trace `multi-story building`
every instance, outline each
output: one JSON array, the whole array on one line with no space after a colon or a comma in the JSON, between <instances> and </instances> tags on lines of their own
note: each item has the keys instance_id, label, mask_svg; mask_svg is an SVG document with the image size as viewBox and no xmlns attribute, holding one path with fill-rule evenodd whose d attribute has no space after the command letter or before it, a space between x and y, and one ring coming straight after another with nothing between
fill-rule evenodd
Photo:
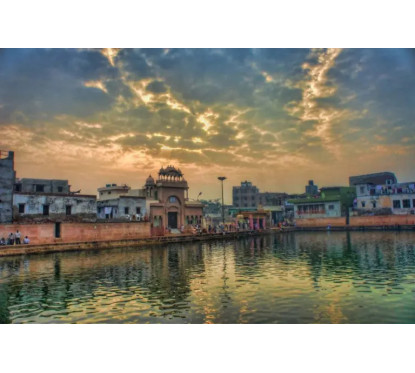
<instances>
[{"instance_id":1,"label":"multi-story building","mask_svg":"<svg viewBox=\"0 0 415 373\"><path fill-rule=\"evenodd\" d=\"M13 218L13 189L15 181L14 160L14 152L10 151L0 151L0 223L11 223Z\"/></svg>"},{"instance_id":2,"label":"multi-story building","mask_svg":"<svg viewBox=\"0 0 415 373\"><path fill-rule=\"evenodd\" d=\"M125 184L123 185L118 186L117 184L106 184L106 186L101 188L98 188L98 199L101 201L109 199L114 199L119 197L119 196L128 194L131 189L130 187Z\"/></svg>"},{"instance_id":3,"label":"multi-story building","mask_svg":"<svg viewBox=\"0 0 415 373\"><path fill-rule=\"evenodd\" d=\"M305 198L300 198L289 200L294 206L294 219L311 218L318 218L335 217L348 216L349 208L353 207L353 202L356 196L354 187L326 187L320 189L320 194L317 196L309 196Z\"/></svg>"},{"instance_id":4,"label":"multi-story building","mask_svg":"<svg viewBox=\"0 0 415 373\"><path fill-rule=\"evenodd\" d=\"M355 211L359 213L368 212L378 214L402 214L415 213L415 182L405 182L407 183L379 184L378 185L370 183L358 184L356 186L356 193L357 197L355 203Z\"/></svg>"},{"instance_id":5,"label":"multi-story building","mask_svg":"<svg viewBox=\"0 0 415 373\"><path fill-rule=\"evenodd\" d=\"M96 196L79 194L79 192L72 192L67 180L22 178L24 179L17 179L14 186L13 203L13 220L19 222L45 222L52 221L56 222L69 221L81 221L90 222L96 220Z\"/></svg>"},{"instance_id":6,"label":"multi-story building","mask_svg":"<svg viewBox=\"0 0 415 373\"><path fill-rule=\"evenodd\" d=\"M240 186L234 186L232 195L233 199L233 206L236 208L242 208L240 209L248 208L255 209L257 206L258 196L259 192L258 188L248 181L243 181Z\"/></svg>"},{"instance_id":7,"label":"multi-story building","mask_svg":"<svg viewBox=\"0 0 415 373\"><path fill-rule=\"evenodd\" d=\"M239 210L248 209L254 210L260 207L267 206L283 206L288 196L286 193L270 192L260 192L258 188L249 181L243 181L240 186L233 186L233 209Z\"/></svg>"},{"instance_id":8,"label":"multi-story building","mask_svg":"<svg viewBox=\"0 0 415 373\"><path fill-rule=\"evenodd\" d=\"M314 185L314 181L313 180L309 180L308 183L309 184L305 186L305 193L311 195L317 195L318 193L318 186L316 185Z\"/></svg>"}]
</instances>

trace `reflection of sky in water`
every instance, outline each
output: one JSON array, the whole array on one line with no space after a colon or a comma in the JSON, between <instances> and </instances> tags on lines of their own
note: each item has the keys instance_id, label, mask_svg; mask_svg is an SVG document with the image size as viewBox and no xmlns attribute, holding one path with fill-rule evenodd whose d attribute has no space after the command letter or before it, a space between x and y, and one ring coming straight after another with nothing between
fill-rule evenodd
<instances>
[{"instance_id":1,"label":"reflection of sky in water","mask_svg":"<svg viewBox=\"0 0 415 373\"><path fill-rule=\"evenodd\" d=\"M4 258L0 259L0 321L4 323L15 322L56 323L60 322L109 323L301 323L415 323L415 232L318 232L273 235L233 241L181 244L139 250L132 248Z\"/></svg>"}]
</instances>

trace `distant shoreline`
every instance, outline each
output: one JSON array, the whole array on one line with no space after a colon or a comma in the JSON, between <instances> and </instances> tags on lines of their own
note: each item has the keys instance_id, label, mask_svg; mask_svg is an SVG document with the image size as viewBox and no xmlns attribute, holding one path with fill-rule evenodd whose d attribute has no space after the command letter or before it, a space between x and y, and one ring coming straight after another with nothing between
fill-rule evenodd
<instances>
[{"instance_id":1,"label":"distant shoreline","mask_svg":"<svg viewBox=\"0 0 415 373\"><path fill-rule=\"evenodd\" d=\"M294 232L320 232L324 231L328 232L333 231L337 232L358 231L415 231L415 226L369 226L363 227L339 226L327 228L328 227L290 227L283 229L271 229L256 231L228 232L223 233L205 234L196 235L192 234L173 235L135 239L114 240L100 241L90 241L63 243L55 243L30 245L22 245L6 246L0 247L0 257L52 253L75 251L102 250L129 246L130 247L142 247L157 246L168 243L200 242L205 241L231 239L236 239L246 237L258 236L268 234L278 234Z\"/></svg>"}]
</instances>

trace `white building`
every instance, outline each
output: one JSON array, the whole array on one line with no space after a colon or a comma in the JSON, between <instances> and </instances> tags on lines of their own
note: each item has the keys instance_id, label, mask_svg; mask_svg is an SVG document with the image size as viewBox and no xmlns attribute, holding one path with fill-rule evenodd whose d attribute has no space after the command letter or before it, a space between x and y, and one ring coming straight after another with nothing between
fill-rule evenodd
<instances>
[{"instance_id":1,"label":"white building","mask_svg":"<svg viewBox=\"0 0 415 373\"><path fill-rule=\"evenodd\" d=\"M13 199L13 217L14 221L22 222L27 221L37 221L96 221L96 196L92 195L42 193L14 192Z\"/></svg>"},{"instance_id":2,"label":"white building","mask_svg":"<svg viewBox=\"0 0 415 373\"><path fill-rule=\"evenodd\" d=\"M406 183L389 183L380 185L368 184L360 184L356 185L356 196L355 209L363 211L372 212L380 211L382 208L385 212L389 209L389 213L396 214L402 214L415 213L415 182L408 182Z\"/></svg>"}]
</instances>

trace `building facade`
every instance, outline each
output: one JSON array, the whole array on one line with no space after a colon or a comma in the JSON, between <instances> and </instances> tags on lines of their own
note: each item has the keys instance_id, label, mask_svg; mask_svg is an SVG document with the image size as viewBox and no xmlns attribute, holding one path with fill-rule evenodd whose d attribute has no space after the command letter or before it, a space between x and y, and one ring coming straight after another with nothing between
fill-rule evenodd
<instances>
[{"instance_id":1,"label":"building facade","mask_svg":"<svg viewBox=\"0 0 415 373\"><path fill-rule=\"evenodd\" d=\"M265 205L270 206L283 206L288 197L287 193L271 192L260 192L258 188L249 181L243 181L240 186L234 186L232 192L233 208L243 210L253 210Z\"/></svg>"},{"instance_id":2,"label":"building facade","mask_svg":"<svg viewBox=\"0 0 415 373\"><path fill-rule=\"evenodd\" d=\"M92 195L44 193L15 192L13 198L13 220L16 222L36 222L63 221L90 222L96 221L96 196Z\"/></svg>"},{"instance_id":3,"label":"building facade","mask_svg":"<svg viewBox=\"0 0 415 373\"><path fill-rule=\"evenodd\" d=\"M150 202L150 218L154 228L161 228L176 229L190 225L198 224L202 225L203 205L200 201L190 201L188 198L188 184L179 168L175 169L173 166L169 166L165 169L161 168L158 174L158 179L154 180L151 176L146 180L145 189L145 194L155 202Z\"/></svg>"},{"instance_id":4,"label":"building facade","mask_svg":"<svg viewBox=\"0 0 415 373\"><path fill-rule=\"evenodd\" d=\"M118 197L112 198L106 198L103 200L99 199L97 202L97 219L114 220L141 221L147 221L148 219L146 204L146 198L142 197L126 195L119 195Z\"/></svg>"},{"instance_id":5,"label":"building facade","mask_svg":"<svg viewBox=\"0 0 415 373\"><path fill-rule=\"evenodd\" d=\"M188 198L188 183L184 178L182 172L172 166L160 169L156 181L151 175L147 178L143 187L139 189L132 189L126 185L118 186L115 184L108 184L104 187L98 189L98 195L99 199L97 203L98 210L97 214L99 219L116 219L146 221L151 221L154 234L164 234L166 228L173 229L178 229L189 225L202 224L203 208L203 204L198 201L190 201Z\"/></svg>"},{"instance_id":6,"label":"building facade","mask_svg":"<svg viewBox=\"0 0 415 373\"><path fill-rule=\"evenodd\" d=\"M233 206L236 208L257 208L257 201L259 192L258 188L248 181L243 181L240 186L234 186L232 194L233 202Z\"/></svg>"},{"instance_id":7,"label":"building facade","mask_svg":"<svg viewBox=\"0 0 415 373\"><path fill-rule=\"evenodd\" d=\"M415 214L415 182L408 182L404 183L384 184L377 185L373 184L356 184L356 199L354 209L357 213L370 213L384 215L391 214L395 214L399 215L404 214Z\"/></svg>"},{"instance_id":8,"label":"building facade","mask_svg":"<svg viewBox=\"0 0 415 373\"><path fill-rule=\"evenodd\" d=\"M294 219L315 218L322 218L335 217L348 216L349 212L349 208L353 207L353 202L356 196L355 192L355 188L347 187L327 187L321 188L319 196L294 199L289 201L294 205Z\"/></svg>"},{"instance_id":9,"label":"building facade","mask_svg":"<svg viewBox=\"0 0 415 373\"><path fill-rule=\"evenodd\" d=\"M382 172L378 173L367 174L354 176L349 177L349 187L353 187L357 185L367 184L380 185L388 185L395 184L398 182L396 177L394 173L390 172Z\"/></svg>"},{"instance_id":10,"label":"building facade","mask_svg":"<svg viewBox=\"0 0 415 373\"><path fill-rule=\"evenodd\" d=\"M314 195L318 194L318 186L316 185L314 185L314 181L313 180L309 180L308 183L305 188L305 193L310 195Z\"/></svg>"},{"instance_id":11,"label":"building facade","mask_svg":"<svg viewBox=\"0 0 415 373\"><path fill-rule=\"evenodd\" d=\"M101 188L98 188L98 198L100 201L113 199L117 198L122 195L127 195L131 189L130 187L125 184L120 186L116 184L106 184L106 186Z\"/></svg>"},{"instance_id":12,"label":"building facade","mask_svg":"<svg viewBox=\"0 0 415 373\"><path fill-rule=\"evenodd\" d=\"M15 191L21 193L38 193L61 194L70 194L70 185L68 184L68 180L48 179L41 179L25 178L17 179L14 188Z\"/></svg>"},{"instance_id":13,"label":"building facade","mask_svg":"<svg viewBox=\"0 0 415 373\"><path fill-rule=\"evenodd\" d=\"M15 181L14 158L14 152L10 151L0 151L0 223L11 223L13 218L13 190Z\"/></svg>"}]
</instances>

